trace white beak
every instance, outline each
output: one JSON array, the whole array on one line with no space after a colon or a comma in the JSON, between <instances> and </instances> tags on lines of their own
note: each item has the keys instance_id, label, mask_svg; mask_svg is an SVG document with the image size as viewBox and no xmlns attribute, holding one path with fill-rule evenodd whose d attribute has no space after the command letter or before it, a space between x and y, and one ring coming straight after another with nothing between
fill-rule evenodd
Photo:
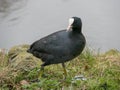
<instances>
[{"instance_id":1,"label":"white beak","mask_svg":"<svg viewBox=\"0 0 120 90\"><path fill-rule=\"evenodd\" d=\"M72 26L70 25L67 27L67 31L70 31L72 28Z\"/></svg>"}]
</instances>

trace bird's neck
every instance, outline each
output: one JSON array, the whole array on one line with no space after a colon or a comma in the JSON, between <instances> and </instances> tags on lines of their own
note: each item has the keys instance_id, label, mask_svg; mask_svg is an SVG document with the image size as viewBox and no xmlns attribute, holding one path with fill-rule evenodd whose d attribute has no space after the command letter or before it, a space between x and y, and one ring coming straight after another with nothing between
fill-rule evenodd
<instances>
[{"instance_id":1,"label":"bird's neck","mask_svg":"<svg viewBox=\"0 0 120 90\"><path fill-rule=\"evenodd\" d=\"M81 28L72 28L72 32L77 33L81 33Z\"/></svg>"}]
</instances>

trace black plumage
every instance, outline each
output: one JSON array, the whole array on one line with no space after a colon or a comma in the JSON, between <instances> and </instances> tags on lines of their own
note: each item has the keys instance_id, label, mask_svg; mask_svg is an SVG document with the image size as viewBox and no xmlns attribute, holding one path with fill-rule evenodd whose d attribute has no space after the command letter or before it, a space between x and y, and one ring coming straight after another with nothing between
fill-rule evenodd
<instances>
[{"instance_id":1,"label":"black plumage","mask_svg":"<svg viewBox=\"0 0 120 90\"><path fill-rule=\"evenodd\" d=\"M84 36L83 35L81 31L82 26L82 22L80 18L76 17L73 17L68 20L70 20L68 29L62 30L49 35L39 40L38 40L31 45L28 51L28 52L33 54L35 57L40 58L44 63L40 66L42 66L42 68L47 65L54 64L62 63L62 66L65 68L64 62L70 61L71 60L79 55L83 50L85 46L86 41Z\"/></svg>"}]
</instances>

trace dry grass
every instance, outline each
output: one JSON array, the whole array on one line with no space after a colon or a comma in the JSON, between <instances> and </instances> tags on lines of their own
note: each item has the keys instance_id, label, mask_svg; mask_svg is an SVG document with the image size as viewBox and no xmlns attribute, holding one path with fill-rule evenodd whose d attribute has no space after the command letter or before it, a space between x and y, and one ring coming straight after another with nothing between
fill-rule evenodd
<instances>
[{"instance_id":1,"label":"dry grass","mask_svg":"<svg viewBox=\"0 0 120 90\"><path fill-rule=\"evenodd\" d=\"M0 70L2 66L3 67L4 67L8 65L8 58L6 52L6 50L4 49L0 49Z\"/></svg>"}]
</instances>

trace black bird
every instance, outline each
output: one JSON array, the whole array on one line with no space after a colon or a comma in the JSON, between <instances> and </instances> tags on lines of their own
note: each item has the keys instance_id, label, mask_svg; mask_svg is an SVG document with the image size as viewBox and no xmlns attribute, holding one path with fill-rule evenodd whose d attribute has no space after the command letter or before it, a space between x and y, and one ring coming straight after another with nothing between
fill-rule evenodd
<instances>
[{"instance_id":1,"label":"black bird","mask_svg":"<svg viewBox=\"0 0 120 90\"><path fill-rule=\"evenodd\" d=\"M41 66L41 70L43 70L45 66L53 64L56 64L61 63L63 67L65 76L67 75L66 68L65 70L65 65L64 63L71 60L79 55L80 55L80 54L83 50L85 46L86 41L84 35L83 35L81 30L82 28L82 22L80 18L76 17L73 17L69 19L69 24L67 29L56 32L49 35L39 40L38 40L31 45L28 51L28 52L33 54L35 57L39 58L44 62Z\"/></svg>"}]
</instances>

